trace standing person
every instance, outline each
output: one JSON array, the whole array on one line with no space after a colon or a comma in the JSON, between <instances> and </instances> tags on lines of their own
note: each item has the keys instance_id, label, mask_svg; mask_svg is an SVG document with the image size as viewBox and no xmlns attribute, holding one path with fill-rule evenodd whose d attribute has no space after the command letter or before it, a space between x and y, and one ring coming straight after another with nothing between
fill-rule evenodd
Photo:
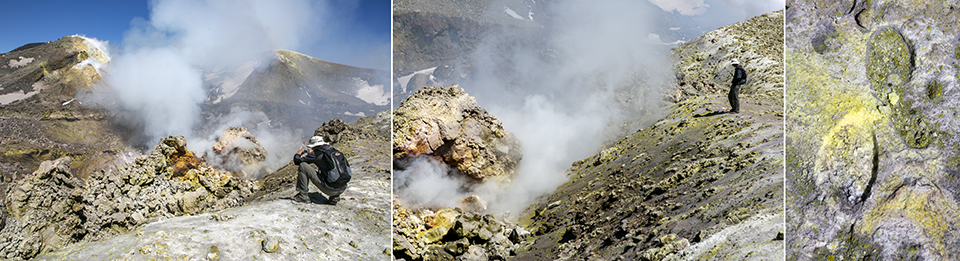
<instances>
[{"instance_id":1,"label":"standing person","mask_svg":"<svg viewBox=\"0 0 960 261\"><path fill-rule=\"evenodd\" d=\"M340 199L340 195L344 192L351 177L348 163L342 153L323 141L323 138L319 136L312 136L307 146L310 149L302 149L294 155L294 163L299 166L296 184L297 194L292 198L296 201L301 202L311 202L308 196L309 183L312 182L322 193L327 195L328 201L331 205L336 205ZM310 163L314 164L317 167L310 166Z\"/></svg>"},{"instance_id":2,"label":"standing person","mask_svg":"<svg viewBox=\"0 0 960 261\"><path fill-rule=\"evenodd\" d=\"M731 105L730 113L739 113L739 100L738 98L740 86L741 85L746 83L747 75L745 71L737 59L732 59L731 66L735 66L735 71L733 77L732 83L728 94L728 98Z\"/></svg>"}]
</instances>

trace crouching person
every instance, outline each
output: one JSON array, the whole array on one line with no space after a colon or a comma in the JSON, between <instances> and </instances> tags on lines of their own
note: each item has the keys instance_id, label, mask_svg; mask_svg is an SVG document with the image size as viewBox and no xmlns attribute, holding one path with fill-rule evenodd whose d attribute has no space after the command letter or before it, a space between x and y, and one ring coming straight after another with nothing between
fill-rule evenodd
<instances>
[{"instance_id":1,"label":"crouching person","mask_svg":"<svg viewBox=\"0 0 960 261\"><path fill-rule=\"evenodd\" d=\"M327 203L335 206L340 199L340 195L344 192L351 177L351 171L349 165L343 153L334 148L328 143L324 142L322 137L318 136L312 136L307 146L310 149L302 149L294 155L294 163L299 166L296 184L297 194L292 198L298 202L311 202L308 195L309 187L309 183L313 183L320 191L328 197Z\"/></svg>"}]
</instances>

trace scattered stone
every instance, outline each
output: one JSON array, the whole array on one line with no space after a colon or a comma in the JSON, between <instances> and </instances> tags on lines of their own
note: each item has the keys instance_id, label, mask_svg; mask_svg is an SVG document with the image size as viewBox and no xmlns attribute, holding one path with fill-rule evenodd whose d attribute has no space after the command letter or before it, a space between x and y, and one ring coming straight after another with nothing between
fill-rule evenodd
<instances>
[{"instance_id":1,"label":"scattered stone","mask_svg":"<svg viewBox=\"0 0 960 261\"><path fill-rule=\"evenodd\" d=\"M218 246L214 245L213 244L210 248L210 252L207 255L208 260L217 260L220 258L221 254L218 248Z\"/></svg>"},{"instance_id":2,"label":"scattered stone","mask_svg":"<svg viewBox=\"0 0 960 261\"><path fill-rule=\"evenodd\" d=\"M263 251L267 253L274 253L278 250L279 246L279 241L277 238L268 236L261 240L261 246ZM356 242L351 241L351 243L355 243Z\"/></svg>"}]
</instances>

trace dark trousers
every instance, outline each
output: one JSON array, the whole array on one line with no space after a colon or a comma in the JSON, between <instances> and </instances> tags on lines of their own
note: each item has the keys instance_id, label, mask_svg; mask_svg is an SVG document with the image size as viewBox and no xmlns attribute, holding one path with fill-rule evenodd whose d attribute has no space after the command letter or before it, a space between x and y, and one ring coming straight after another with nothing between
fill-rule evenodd
<instances>
[{"instance_id":1,"label":"dark trousers","mask_svg":"<svg viewBox=\"0 0 960 261\"><path fill-rule=\"evenodd\" d=\"M329 197L338 196L344 192L347 186L342 187L344 188L336 189L332 188L320 180L316 169L308 163L303 162L299 165L296 183L296 188L298 192L306 195L309 190L309 183L313 183L321 192Z\"/></svg>"},{"instance_id":2,"label":"dark trousers","mask_svg":"<svg viewBox=\"0 0 960 261\"><path fill-rule=\"evenodd\" d=\"M730 103L731 107L731 112L739 112L739 101L738 97L740 86L739 84L735 84L731 85L730 90L728 94L728 99Z\"/></svg>"}]
</instances>

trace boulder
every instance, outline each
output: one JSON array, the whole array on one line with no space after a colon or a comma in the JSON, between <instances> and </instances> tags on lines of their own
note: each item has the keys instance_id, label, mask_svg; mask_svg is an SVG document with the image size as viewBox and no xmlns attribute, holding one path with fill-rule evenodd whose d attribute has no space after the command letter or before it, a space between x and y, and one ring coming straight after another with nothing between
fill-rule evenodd
<instances>
[{"instance_id":1,"label":"boulder","mask_svg":"<svg viewBox=\"0 0 960 261\"><path fill-rule=\"evenodd\" d=\"M458 201L463 209L467 212L475 212L480 213L484 212L487 208L487 203L482 199L476 195L472 195L462 199Z\"/></svg>"},{"instance_id":2,"label":"boulder","mask_svg":"<svg viewBox=\"0 0 960 261\"><path fill-rule=\"evenodd\" d=\"M15 182L8 187L4 201L6 208L3 212L9 212L9 216L6 221L2 230L3 238L0 242L0 257L16 259L29 259L40 253L57 249L67 244L75 242L86 235L82 221L84 217L82 209L75 207L81 201L80 192L85 188L85 183L73 175L69 167L72 161L71 157L65 157L52 161L43 161L35 172Z\"/></svg>"},{"instance_id":3,"label":"boulder","mask_svg":"<svg viewBox=\"0 0 960 261\"><path fill-rule=\"evenodd\" d=\"M256 139L256 138L243 127L229 127L218 137L218 141L213 146L213 154L206 157L208 161L215 166L219 166L226 170L235 172L243 170L256 173L247 173L258 176L263 169L257 167L266 160L267 152Z\"/></svg>"},{"instance_id":4,"label":"boulder","mask_svg":"<svg viewBox=\"0 0 960 261\"><path fill-rule=\"evenodd\" d=\"M448 87L428 87L422 88L408 98L395 110L393 119L394 123L393 139L395 158L400 162L418 155L425 154L439 159L465 175L481 183L493 177L511 180L516 167L522 157L521 147L518 140L509 132L503 129L501 121L479 106L474 98L455 85Z\"/></svg>"},{"instance_id":5,"label":"boulder","mask_svg":"<svg viewBox=\"0 0 960 261\"><path fill-rule=\"evenodd\" d=\"M458 256L456 260L461 261L483 261L490 260L485 249L479 246L475 245L470 245L467 250L465 254Z\"/></svg>"},{"instance_id":6,"label":"boulder","mask_svg":"<svg viewBox=\"0 0 960 261\"><path fill-rule=\"evenodd\" d=\"M261 246L263 251L267 253L275 253L279 248L279 241L277 238L268 236L262 240L261 241Z\"/></svg>"},{"instance_id":7,"label":"boulder","mask_svg":"<svg viewBox=\"0 0 960 261\"><path fill-rule=\"evenodd\" d=\"M341 119L334 119L323 123L320 127L315 130L313 136L319 136L323 137L324 141L332 143L337 143L344 140L354 139L359 137L359 133L355 131Z\"/></svg>"}]
</instances>

